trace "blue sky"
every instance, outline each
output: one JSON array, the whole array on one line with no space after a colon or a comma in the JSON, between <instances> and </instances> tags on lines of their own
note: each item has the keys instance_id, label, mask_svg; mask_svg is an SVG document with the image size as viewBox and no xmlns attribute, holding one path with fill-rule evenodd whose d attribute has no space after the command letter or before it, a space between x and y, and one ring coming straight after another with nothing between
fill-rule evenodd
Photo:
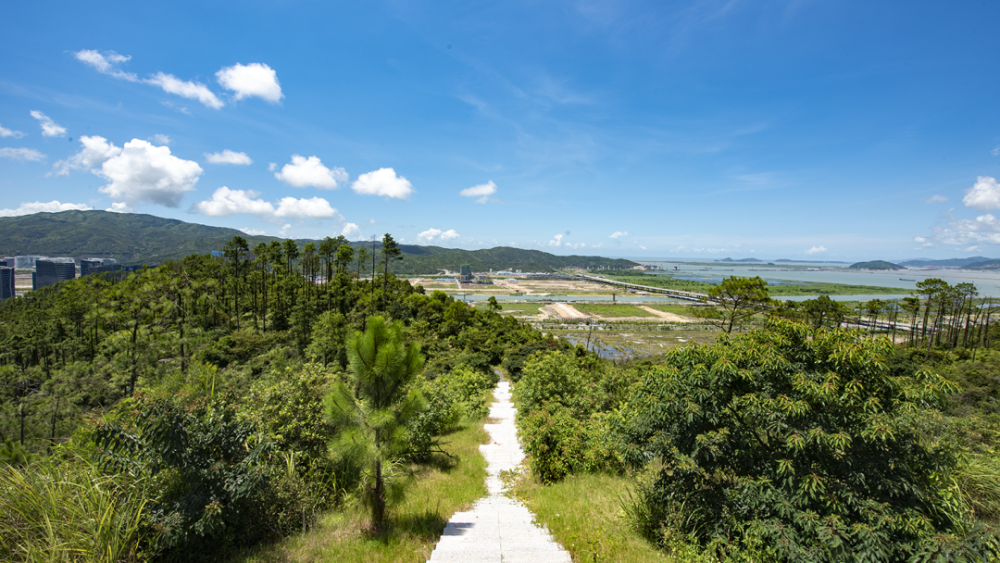
<instances>
[{"instance_id":1,"label":"blue sky","mask_svg":"<svg viewBox=\"0 0 1000 563\"><path fill-rule=\"evenodd\" d=\"M508 245L560 253L647 257L858 259L1000 255L1000 77L993 23L1000 20L1000 2L711 1L437 2L326 2L12 3L0 23L0 216L73 207L137 212L275 235L314 239L343 233L356 240L388 232L408 243L474 248Z\"/></svg>"}]
</instances>

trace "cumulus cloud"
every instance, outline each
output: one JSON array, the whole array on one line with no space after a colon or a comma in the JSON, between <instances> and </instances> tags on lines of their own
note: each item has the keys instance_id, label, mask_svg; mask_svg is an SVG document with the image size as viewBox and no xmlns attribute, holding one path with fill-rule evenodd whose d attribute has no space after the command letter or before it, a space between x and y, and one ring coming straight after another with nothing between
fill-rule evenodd
<instances>
[{"instance_id":1,"label":"cumulus cloud","mask_svg":"<svg viewBox=\"0 0 1000 563\"><path fill-rule=\"evenodd\" d=\"M809 255L813 255L828 252L825 246L819 245L821 246L813 246L809 249L804 252Z\"/></svg>"},{"instance_id":2,"label":"cumulus cloud","mask_svg":"<svg viewBox=\"0 0 1000 563\"><path fill-rule=\"evenodd\" d=\"M336 189L340 184L348 181L348 175L345 169L338 167L332 169L325 167L317 156L304 157L293 154L291 163L284 165L280 171L274 174L275 178L294 187L302 188L311 186L321 189Z\"/></svg>"},{"instance_id":3,"label":"cumulus cloud","mask_svg":"<svg viewBox=\"0 0 1000 563\"><path fill-rule=\"evenodd\" d=\"M557 234L548 243L549 246L557 247L561 247L563 243L562 240L564 236L563 234Z\"/></svg>"},{"instance_id":4,"label":"cumulus cloud","mask_svg":"<svg viewBox=\"0 0 1000 563\"><path fill-rule=\"evenodd\" d=\"M232 190L224 186L215 190L210 199L193 204L194 209L208 216L225 216L237 214L273 215L276 209L271 203L257 198L260 194L251 190Z\"/></svg>"},{"instance_id":5,"label":"cumulus cloud","mask_svg":"<svg viewBox=\"0 0 1000 563\"><path fill-rule=\"evenodd\" d=\"M110 207L105 209L105 211L119 213L131 213L135 210L127 203L125 202L114 202Z\"/></svg>"},{"instance_id":6,"label":"cumulus cloud","mask_svg":"<svg viewBox=\"0 0 1000 563\"><path fill-rule=\"evenodd\" d=\"M266 235L266 232L262 230L258 230L247 227L237 229L240 231L248 235L253 236L257 236Z\"/></svg>"},{"instance_id":7,"label":"cumulus cloud","mask_svg":"<svg viewBox=\"0 0 1000 563\"><path fill-rule=\"evenodd\" d=\"M343 228L341 235L350 240L362 240L363 238L361 231L358 225L354 223L347 223Z\"/></svg>"},{"instance_id":8,"label":"cumulus cloud","mask_svg":"<svg viewBox=\"0 0 1000 563\"><path fill-rule=\"evenodd\" d=\"M73 54L75 58L96 69L97 71L117 78L135 82L139 81L138 77L134 74L124 72L118 69L117 65L126 62L132 58L128 56L121 55L113 51L108 51L101 53L95 50L82 50Z\"/></svg>"},{"instance_id":9,"label":"cumulus cloud","mask_svg":"<svg viewBox=\"0 0 1000 563\"><path fill-rule=\"evenodd\" d=\"M20 138L26 136L23 132L5 128L0 124L0 138L11 137L16 138Z\"/></svg>"},{"instance_id":10,"label":"cumulus cloud","mask_svg":"<svg viewBox=\"0 0 1000 563\"><path fill-rule=\"evenodd\" d=\"M280 230L279 231L279 236L284 237L286 237L288 233L292 226L291 224L284 224Z\"/></svg>"},{"instance_id":11,"label":"cumulus cloud","mask_svg":"<svg viewBox=\"0 0 1000 563\"><path fill-rule=\"evenodd\" d=\"M209 216L225 216L239 214L253 214L261 217L286 219L293 218L316 219L327 219L335 216L338 212L325 199L316 197L299 199L291 197L280 198L276 205L259 198L260 193L250 190L233 190L224 186L215 190L211 198L193 205L193 210L197 211Z\"/></svg>"},{"instance_id":12,"label":"cumulus cloud","mask_svg":"<svg viewBox=\"0 0 1000 563\"><path fill-rule=\"evenodd\" d=\"M49 173L57 176L68 175L71 169L88 170L98 168L106 161L120 154L122 149L114 145L105 138L98 136L83 136L79 138L82 146L81 151L65 160L57 161L53 166L53 171Z\"/></svg>"},{"instance_id":13,"label":"cumulus cloud","mask_svg":"<svg viewBox=\"0 0 1000 563\"><path fill-rule=\"evenodd\" d=\"M985 214L972 219L959 219L950 221L944 226L938 225L933 228L934 233L932 238L938 242L949 245L967 245L983 243L992 244L1000 244L1000 223L993 214ZM924 237L916 237L914 241L919 242L916 238L928 240Z\"/></svg>"},{"instance_id":14,"label":"cumulus cloud","mask_svg":"<svg viewBox=\"0 0 1000 563\"><path fill-rule=\"evenodd\" d=\"M279 200L275 213L276 217L297 218L324 219L333 217L337 214L337 210L331 207L328 201L318 197L297 199L292 197L285 197Z\"/></svg>"},{"instance_id":15,"label":"cumulus cloud","mask_svg":"<svg viewBox=\"0 0 1000 563\"><path fill-rule=\"evenodd\" d=\"M984 211L1000 208L1000 186L995 178L986 176L979 176L973 187L966 191L966 195L963 199L963 203L968 207Z\"/></svg>"},{"instance_id":16,"label":"cumulus cloud","mask_svg":"<svg viewBox=\"0 0 1000 563\"><path fill-rule=\"evenodd\" d=\"M277 79L275 71L265 64L255 63L244 65L238 63L230 67L224 67L216 73L217 80L225 89L235 92L234 98L238 100L249 97L259 97L271 103L277 103L284 97Z\"/></svg>"},{"instance_id":17,"label":"cumulus cloud","mask_svg":"<svg viewBox=\"0 0 1000 563\"><path fill-rule=\"evenodd\" d=\"M422 232L417 235L417 242L427 244L435 241L440 242L445 242L449 240L457 238L460 236L453 228L446 231L442 231L435 228L431 228Z\"/></svg>"},{"instance_id":18,"label":"cumulus cloud","mask_svg":"<svg viewBox=\"0 0 1000 563\"><path fill-rule=\"evenodd\" d=\"M925 203L929 204L934 203L940 202L944 202L949 201L947 197L940 195L933 195L925 200Z\"/></svg>"},{"instance_id":19,"label":"cumulus cloud","mask_svg":"<svg viewBox=\"0 0 1000 563\"><path fill-rule=\"evenodd\" d=\"M404 200L408 199L414 191L411 184L405 177L397 176L393 168L381 168L381 169L360 175L356 181L352 184L352 188L356 193L364 195L375 195Z\"/></svg>"},{"instance_id":20,"label":"cumulus cloud","mask_svg":"<svg viewBox=\"0 0 1000 563\"><path fill-rule=\"evenodd\" d=\"M617 231L615 232L608 237L611 239L617 239L624 236L628 236L629 233L624 231Z\"/></svg>"},{"instance_id":21,"label":"cumulus cloud","mask_svg":"<svg viewBox=\"0 0 1000 563\"><path fill-rule=\"evenodd\" d=\"M57 200L49 202L22 202L19 208L13 209L0 209L0 217L11 217L32 214L42 212L47 212L51 213L70 210L91 210L92 208L85 204L62 203Z\"/></svg>"},{"instance_id":22,"label":"cumulus cloud","mask_svg":"<svg viewBox=\"0 0 1000 563\"><path fill-rule=\"evenodd\" d=\"M203 84L191 81L184 81L171 74L159 72L145 81L145 82L159 87L168 93L174 94L185 98L199 101L204 105L213 109L219 109L225 105L216 95Z\"/></svg>"},{"instance_id":23,"label":"cumulus cloud","mask_svg":"<svg viewBox=\"0 0 1000 563\"><path fill-rule=\"evenodd\" d=\"M22 161L40 161L44 159L45 155L35 149L29 148L6 148L0 148L0 158L4 158Z\"/></svg>"},{"instance_id":24,"label":"cumulus cloud","mask_svg":"<svg viewBox=\"0 0 1000 563\"><path fill-rule=\"evenodd\" d=\"M172 155L168 146L157 147L144 140L134 139L125 144L120 153L104 161L100 169L94 172L111 182L98 190L115 200L127 203L132 207L139 202L146 201L170 207L177 207L185 192L193 190L203 170L196 162L181 159Z\"/></svg>"},{"instance_id":25,"label":"cumulus cloud","mask_svg":"<svg viewBox=\"0 0 1000 563\"><path fill-rule=\"evenodd\" d=\"M245 153L241 152L236 152L226 149L221 152L213 153L203 153L209 163L216 164L249 165L254 161Z\"/></svg>"},{"instance_id":26,"label":"cumulus cloud","mask_svg":"<svg viewBox=\"0 0 1000 563\"><path fill-rule=\"evenodd\" d=\"M43 136L50 137L60 137L66 134L66 128L57 124L49 117L40 111L34 110L30 112L31 116L40 122Z\"/></svg>"},{"instance_id":27,"label":"cumulus cloud","mask_svg":"<svg viewBox=\"0 0 1000 563\"><path fill-rule=\"evenodd\" d=\"M492 180L487 183L474 186L460 191L460 195L466 197L477 197L476 203L484 204L489 201L489 196L497 192L495 183Z\"/></svg>"}]
</instances>

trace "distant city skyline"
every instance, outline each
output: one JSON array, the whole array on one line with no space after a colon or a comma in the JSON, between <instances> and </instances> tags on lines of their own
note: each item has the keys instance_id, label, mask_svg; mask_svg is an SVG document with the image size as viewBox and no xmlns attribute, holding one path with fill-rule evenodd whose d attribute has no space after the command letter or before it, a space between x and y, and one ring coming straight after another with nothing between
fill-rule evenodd
<instances>
[{"instance_id":1,"label":"distant city skyline","mask_svg":"<svg viewBox=\"0 0 1000 563\"><path fill-rule=\"evenodd\" d=\"M744 258L851 261L1000 255L1000 109L993 37L978 30L987 22L1000 20L1000 4L915 2L901 4L701 1L675 3L589 0L542 3L517 2L211 3L11 5L0 25L0 217L76 208L137 212L281 237L367 239L388 232L402 242L471 249L505 246L608 257Z\"/></svg>"}]
</instances>

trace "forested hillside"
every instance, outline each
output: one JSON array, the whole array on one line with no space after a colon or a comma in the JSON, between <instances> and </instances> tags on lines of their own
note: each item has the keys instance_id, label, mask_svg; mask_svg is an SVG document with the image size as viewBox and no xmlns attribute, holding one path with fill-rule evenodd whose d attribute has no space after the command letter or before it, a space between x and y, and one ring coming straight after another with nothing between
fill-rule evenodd
<instances>
[{"instance_id":1,"label":"forested hillside","mask_svg":"<svg viewBox=\"0 0 1000 563\"><path fill-rule=\"evenodd\" d=\"M918 295L899 302L872 300L853 310L826 297L799 303L773 301L760 278L728 278L710 292L717 307L699 307L696 315L719 328L715 345L685 344L653 358L613 362L501 314L496 299L479 309L387 274L391 265L408 259L387 235L366 281L356 270L372 260L334 239L329 254L288 241L251 246L240 236L223 245L223 258L198 254L126 275L100 274L63 282L0 303L0 560L9 561L425 561L451 515L484 495L486 474L479 452L491 389L503 374L513 383L520 439L528 455L525 474L505 476L577 560L672 560L696 562L995 561L1000 554L1000 382L1000 332L991 299L982 300L973 286L930 279L918 283Z\"/></svg>"},{"instance_id":2,"label":"forested hillside","mask_svg":"<svg viewBox=\"0 0 1000 563\"><path fill-rule=\"evenodd\" d=\"M242 236L250 246L282 240L275 237L249 236L235 229L207 226L141 214L124 214L96 211L69 211L0 218L0 256L36 254L48 256L91 257L114 258L126 265L159 264L168 260L179 260L191 254L206 254L221 247L235 236ZM398 274L434 274L443 269L457 272L462 264L470 264L475 271L521 270L527 272L546 272L566 268L629 268L638 264L628 260L588 256L559 256L539 251L504 247L471 251L430 246L402 245L401 249L407 260L393 264L389 270ZM356 249L364 247L371 252L372 242L347 242ZM297 240L300 251L310 242L319 247L323 241ZM376 252L380 251L382 242L376 241L373 246Z\"/></svg>"}]
</instances>

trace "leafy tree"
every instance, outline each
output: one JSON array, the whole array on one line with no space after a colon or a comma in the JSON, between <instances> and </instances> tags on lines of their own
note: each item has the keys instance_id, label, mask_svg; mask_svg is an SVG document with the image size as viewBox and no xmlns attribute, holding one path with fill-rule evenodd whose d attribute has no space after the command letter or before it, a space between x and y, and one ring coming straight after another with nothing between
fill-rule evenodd
<instances>
[{"instance_id":1,"label":"leafy tree","mask_svg":"<svg viewBox=\"0 0 1000 563\"><path fill-rule=\"evenodd\" d=\"M725 279L718 285L711 288L707 293L707 301L716 305L715 309L701 308L695 308L694 312L699 316L710 319L717 319L720 328L729 335L735 326L763 311L772 303L767 290L767 283L759 277L747 278L733 276Z\"/></svg>"},{"instance_id":2,"label":"leafy tree","mask_svg":"<svg viewBox=\"0 0 1000 563\"><path fill-rule=\"evenodd\" d=\"M848 315L848 309L843 303L832 300L828 296L824 295L817 298L804 301L801 305L806 321L816 329L825 328L840 327Z\"/></svg>"},{"instance_id":3,"label":"leafy tree","mask_svg":"<svg viewBox=\"0 0 1000 563\"><path fill-rule=\"evenodd\" d=\"M402 336L403 327L400 322L389 323L383 317L375 316L367 319L365 332L357 332L345 342L350 366L347 381L338 381L325 401L325 412L329 421L341 430L332 443L333 449L348 458L357 460L369 471L370 483L366 495L371 504L373 529L380 530L384 521L386 504L386 469L399 460L408 448L406 423L422 409L425 403L422 395L408 385L422 368L424 361L417 345L404 343Z\"/></svg>"},{"instance_id":4,"label":"leafy tree","mask_svg":"<svg viewBox=\"0 0 1000 563\"><path fill-rule=\"evenodd\" d=\"M840 329L820 332L810 341L807 326L772 319L767 329L732 338L727 346L687 347L668 353L664 368L650 371L619 418L624 457L631 466L644 467L654 458L660 463L643 495L650 517L646 531L677 530L724 552L737 547L759 546L783 561L852 561L953 560L963 555L984 558L998 554L995 538L965 525L946 477L957 461L951 449L928 446L914 430L926 408L939 406L942 396L955 387L939 376L921 370L913 377L892 377L883 358L893 349L888 339L858 339L859 332Z\"/></svg>"}]
</instances>

